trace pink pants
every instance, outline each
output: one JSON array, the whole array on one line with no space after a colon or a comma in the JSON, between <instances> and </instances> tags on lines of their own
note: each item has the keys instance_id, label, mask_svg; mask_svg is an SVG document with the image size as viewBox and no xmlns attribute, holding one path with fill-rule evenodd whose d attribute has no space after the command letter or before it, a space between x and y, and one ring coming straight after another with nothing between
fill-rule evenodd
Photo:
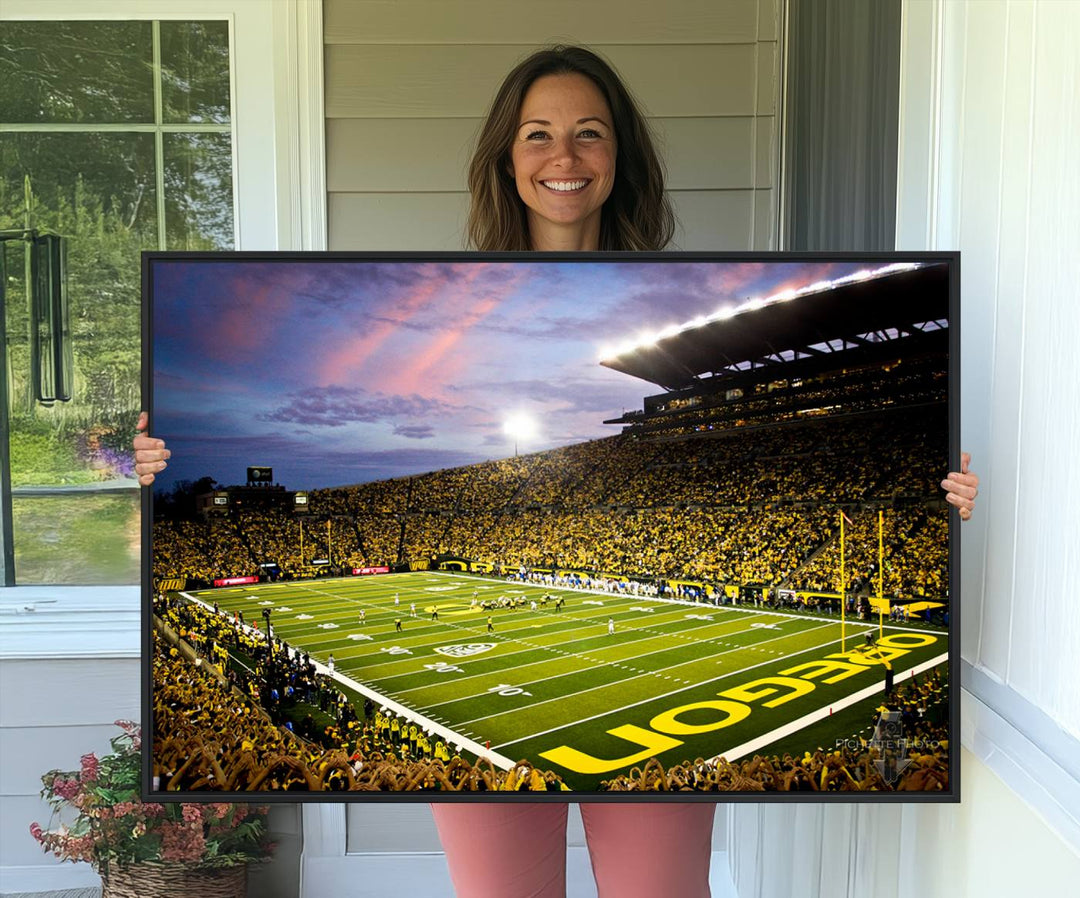
<instances>
[{"instance_id":1,"label":"pink pants","mask_svg":"<svg viewBox=\"0 0 1080 898\"><path fill-rule=\"evenodd\" d=\"M599 898L709 898L708 874L715 803L618 804L581 804L581 812ZM563 803L537 804L439 804L431 805L458 898L565 898L567 805Z\"/></svg>"}]
</instances>

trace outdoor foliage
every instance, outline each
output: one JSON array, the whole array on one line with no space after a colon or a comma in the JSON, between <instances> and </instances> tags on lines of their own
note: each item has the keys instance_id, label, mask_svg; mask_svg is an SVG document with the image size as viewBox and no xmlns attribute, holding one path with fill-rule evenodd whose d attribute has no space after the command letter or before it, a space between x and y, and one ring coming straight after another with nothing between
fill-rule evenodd
<instances>
[{"instance_id":1,"label":"outdoor foliage","mask_svg":"<svg viewBox=\"0 0 1080 898\"><path fill-rule=\"evenodd\" d=\"M154 125L153 29L150 22L6 22L0 42L0 76L6 86L0 99L0 120L29 130L0 133L0 231L31 229L66 237L71 338L74 356L73 401L46 407L34 401L29 375L29 318L26 290L24 243L16 239L3 244L6 266L4 305L11 420L13 486L62 485L132 477L131 440L141 400L140 252L169 248L198 251L233 248L232 154L230 133L171 133L164 135L163 195L159 195L154 132L92 129L99 125ZM228 22L160 22L164 123L229 126L230 117ZM60 124L88 126L88 131L34 131L35 126Z\"/></svg>"}]
</instances>

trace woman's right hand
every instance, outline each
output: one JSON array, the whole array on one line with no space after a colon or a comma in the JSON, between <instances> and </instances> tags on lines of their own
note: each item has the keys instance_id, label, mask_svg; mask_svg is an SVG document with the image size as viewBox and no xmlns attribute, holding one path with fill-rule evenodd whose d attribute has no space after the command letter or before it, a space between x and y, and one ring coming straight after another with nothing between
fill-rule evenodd
<instances>
[{"instance_id":1,"label":"woman's right hand","mask_svg":"<svg viewBox=\"0 0 1080 898\"><path fill-rule=\"evenodd\" d=\"M135 469L140 485L147 486L153 483L156 474L165 469L167 459L171 458L171 452L166 448L163 440L151 437L144 432L148 424L148 415L144 410L140 414L136 427L140 433L133 439L133 447L135 451Z\"/></svg>"}]
</instances>

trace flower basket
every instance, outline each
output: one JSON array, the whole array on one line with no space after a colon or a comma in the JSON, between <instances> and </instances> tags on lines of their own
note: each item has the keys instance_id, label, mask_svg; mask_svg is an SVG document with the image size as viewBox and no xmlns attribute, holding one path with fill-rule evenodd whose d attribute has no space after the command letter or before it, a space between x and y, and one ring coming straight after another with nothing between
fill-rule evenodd
<instances>
[{"instance_id":1,"label":"flower basket","mask_svg":"<svg viewBox=\"0 0 1080 898\"><path fill-rule=\"evenodd\" d=\"M115 752L100 758L92 754L82 756L80 771L51 770L42 777L44 798L53 809L53 824L62 812L70 821L48 831L35 821L29 830L45 851L67 861L90 863L101 876L105 898L244 898L248 865L269 860L274 849L266 827L269 808L217 802L204 804L140 802L141 754L141 730L131 721L117 721L124 734L110 740Z\"/></svg>"},{"instance_id":2,"label":"flower basket","mask_svg":"<svg viewBox=\"0 0 1080 898\"><path fill-rule=\"evenodd\" d=\"M102 898L220 898L245 898L248 866L244 865L215 869L203 869L180 863L141 862L124 868L114 866L102 874Z\"/></svg>"}]
</instances>

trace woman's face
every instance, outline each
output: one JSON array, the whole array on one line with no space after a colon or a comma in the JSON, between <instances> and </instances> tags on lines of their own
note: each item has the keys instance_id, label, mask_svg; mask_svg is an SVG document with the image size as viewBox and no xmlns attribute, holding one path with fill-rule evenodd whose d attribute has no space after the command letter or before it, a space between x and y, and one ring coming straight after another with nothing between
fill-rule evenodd
<instances>
[{"instance_id":1,"label":"woman's face","mask_svg":"<svg viewBox=\"0 0 1080 898\"><path fill-rule=\"evenodd\" d=\"M598 243L601 209L611 192L615 175L616 143L612 115L601 92L589 78L579 74L545 75L534 82L525 95L519 114L519 124L511 149L511 165L518 192L527 209L530 235L534 248L558 234L562 242L592 236Z\"/></svg>"}]
</instances>

